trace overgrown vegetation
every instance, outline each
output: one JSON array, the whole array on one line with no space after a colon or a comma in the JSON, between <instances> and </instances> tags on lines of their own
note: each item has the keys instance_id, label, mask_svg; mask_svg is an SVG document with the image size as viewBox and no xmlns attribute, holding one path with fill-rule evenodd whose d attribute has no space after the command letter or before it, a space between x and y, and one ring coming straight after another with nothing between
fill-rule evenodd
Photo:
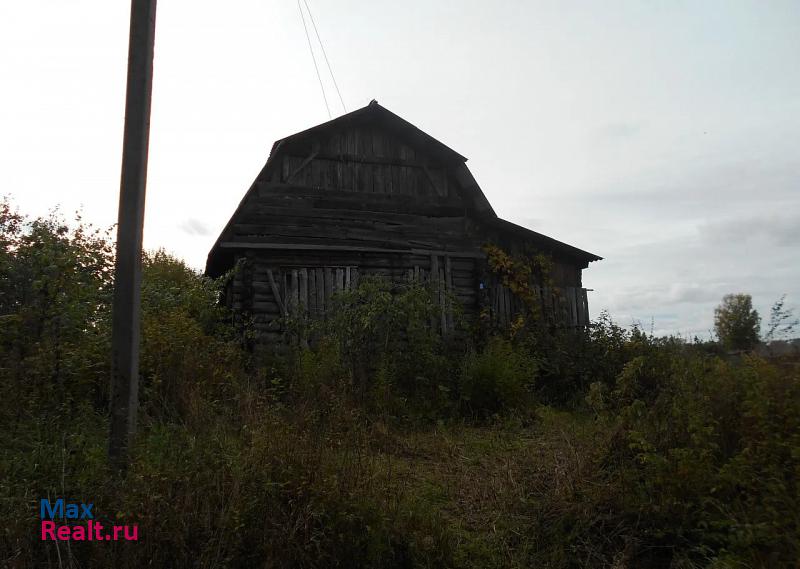
<instances>
[{"instance_id":1,"label":"overgrown vegetation","mask_svg":"<svg viewBox=\"0 0 800 569\"><path fill-rule=\"evenodd\" d=\"M603 314L584 334L526 322L505 333L439 338L428 324L439 315L428 290L417 284L399 287L371 279L339 298L337 310L325 322L288 322L287 349L276 354L264 349L246 350L248 335L217 302L220 283L206 279L162 251L144 256L140 429L131 467L124 482L112 479L107 463L109 307L113 265L109 238L77 221L70 230L60 217L26 220L5 203L0 214L0 561L10 567L580 567L795 567L800 556L800 385L797 361L767 361L746 353L729 356L714 346L624 330ZM44 496L92 502L102 519L139 525L139 542L41 542L36 501Z\"/></svg>"}]
</instances>

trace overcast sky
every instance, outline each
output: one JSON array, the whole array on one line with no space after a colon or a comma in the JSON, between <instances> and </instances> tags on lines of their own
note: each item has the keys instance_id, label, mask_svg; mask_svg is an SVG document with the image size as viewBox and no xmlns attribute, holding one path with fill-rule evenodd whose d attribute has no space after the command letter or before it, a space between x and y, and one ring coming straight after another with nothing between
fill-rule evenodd
<instances>
[{"instance_id":1,"label":"overcast sky","mask_svg":"<svg viewBox=\"0 0 800 569\"><path fill-rule=\"evenodd\" d=\"M583 273L593 316L605 307L621 325L640 320L648 331L707 336L713 324L713 308L726 292L750 292L766 320L770 304L785 292L791 305L800 305L800 1L549 2L397 0L308 0L349 111L374 99L462 154L499 216L605 257ZM160 1L158 11L145 247L164 247L199 269L217 236L268 156L273 141L328 119L295 0ZM59 203L67 213L81 207L87 220L105 227L116 221L125 91L129 6L127 0L29 0L0 3L0 194L9 194L23 212L40 215ZM343 113L327 77L328 96L334 116Z\"/></svg>"}]
</instances>

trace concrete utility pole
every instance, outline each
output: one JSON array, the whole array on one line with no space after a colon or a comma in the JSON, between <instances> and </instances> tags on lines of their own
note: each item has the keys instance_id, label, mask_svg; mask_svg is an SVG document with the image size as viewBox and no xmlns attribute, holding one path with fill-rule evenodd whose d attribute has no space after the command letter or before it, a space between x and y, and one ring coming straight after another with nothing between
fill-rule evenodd
<instances>
[{"instance_id":1,"label":"concrete utility pole","mask_svg":"<svg viewBox=\"0 0 800 569\"><path fill-rule=\"evenodd\" d=\"M131 9L126 104L118 222L112 328L111 424L110 428L109 457L115 469L126 469L128 462L128 451L135 432L138 401L139 343L140 339L141 261L149 135L155 30L156 0L132 0Z\"/></svg>"}]
</instances>

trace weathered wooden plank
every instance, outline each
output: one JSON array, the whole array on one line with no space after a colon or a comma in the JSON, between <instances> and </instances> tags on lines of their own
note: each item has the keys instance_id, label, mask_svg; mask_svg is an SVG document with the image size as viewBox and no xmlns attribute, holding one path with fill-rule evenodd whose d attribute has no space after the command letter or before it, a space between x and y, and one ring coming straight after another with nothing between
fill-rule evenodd
<instances>
[{"instance_id":1,"label":"weathered wooden plank","mask_svg":"<svg viewBox=\"0 0 800 569\"><path fill-rule=\"evenodd\" d=\"M335 291L338 292L345 290L344 269L342 268L336 268L336 272Z\"/></svg>"},{"instance_id":2,"label":"weathered wooden plank","mask_svg":"<svg viewBox=\"0 0 800 569\"><path fill-rule=\"evenodd\" d=\"M307 312L309 307L308 290L308 276L306 268L300 268L298 272L299 281L298 286L298 293L299 299L298 306L301 313Z\"/></svg>"},{"instance_id":3,"label":"weathered wooden plank","mask_svg":"<svg viewBox=\"0 0 800 569\"><path fill-rule=\"evenodd\" d=\"M316 284L316 296L317 308L320 315L324 314L326 310L327 304L325 289L325 272L323 268L315 268L316 278L315 276Z\"/></svg>"},{"instance_id":4,"label":"weathered wooden plank","mask_svg":"<svg viewBox=\"0 0 800 569\"><path fill-rule=\"evenodd\" d=\"M379 130L373 129L370 134L372 141L372 156L376 159L381 159L384 155L384 146L383 139Z\"/></svg>"},{"instance_id":5,"label":"weathered wooden plank","mask_svg":"<svg viewBox=\"0 0 800 569\"><path fill-rule=\"evenodd\" d=\"M294 253L289 251L270 253L268 257L270 266L280 266L286 269L308 267L362 267L368 270L373 269L385 269L402 275L404 269L418 266L422 263L428 264L428 257L404 255L392 256L379 256L356 253L350 254L332 252L328 254L310 253ZM253 281L261 283L268 283L264 267L254 272ZM472 286L472 281L464 281ZM247 285L241 284L243 291Z\"/></svg>"},{"instance_id":6,"label":"weathered wooden plank","mask_svg":"<svg viewBox=\"0 0 800 569\"><path fill-rule=\"evenodd\" d=\"M290 314L297 315L299 308L299 302L298 269L293 269L288 273L289 275L288 310Z\"/></svg>"},{"instance_id":7,"label":"weathered wooden plank","mask_svg":"<svg viewBox=\"0 0 800 569\"><path fill-rule=\"evenodd\" d=\"M331 299L333 295L334 291L334 286L335 274L333 268L325 268L325 300L326 310L330 310L331 306Z\"/></svg>"},{"instance_id":8,"label":"weathered wooden plank","mask_svg":"<svg viewBox=\"0 0 800 569\"><path fill-rule=\"evenodd\" d=\"M434 296L439 307L441 309L442 305L441 292L440 288L441 282L439 278L439 255L433 253L430 257L430 273L431 284L433 288ZM436 320L432 318L431 325L434 329L437 325ZM443 328L441 332L445 332Z\"/></svg>"},{"instance_id":9,"label":"weathered wooden plank","mask_svg":"<svg viewBox=\"0 0 800 569\"><path fill-rule=\"evenodd\" d=\"M290 183L296 176L306 168L309 164L313 162L315 157L319 153L315 151L301 162L299 166L285 179L286 183Z\"/></svg>"},{"instance_id":10,"label":"weathered wooden plank","mask_svg":"<svg viewBox=\"0 0 800 569\"><path fill-rule=\"evenodd\" d=\"M284 156L282 162L282 178L281 178L284 182L288 182L290 175L291 170L290 167L291 156Z\"/></svg>"},{"instance_id":11,"label":"weathered wooden plank","mask_svg":"<svg viewBox=\"0 0 800 569\"><path fill-rule=\"evenodd\" d=\"M384 182L384 195L392 195L398 191L395 186L395 182L392 175L392 166L388 165L381 165L379 167L382 173L381 175Z\"/></svg>"},{"instance_id":12,"label":"weathered wooden plank","mask_svg":"<svg viewBox=\"0 0 800 569\"><path fill-rule=\"evenodd\" d=\"M373 189L373 193L385 193L386 189L383 166L379 165L373 165L372 167Z\"/></svg>"},{"instance_id":13,"label":"weathered wooden plank","mask_svg":"<svg viewBox=\"0 0 800 569\"><path fill-rule=\"evenodd\" d=\"M262 313L269 317L271 316L277 318L283 316L281 308L275 303L271 301L256 301L252 303L252 309L254 313Z\"/></svg>"},{"instance_id":14,"label":"weathered wooden plank","mask_svg":"<svg viewBox=\"0 0 800 569\"><path fill-rule=\"evenodd\" d=\"M308 281L307 286L308 310L309 314L312 318L316 317L318 312L317 305L316 273L315 268L309 268L307 271L307 277Z\"/></svg>"},{"instance_id":15,"label":"weathered wooden plank","mask_svg":"<svg viewBox=\"0 0 800 569\"><path fill-rule=\"evenodd\" d=\"M341 192L353 192L354 174L354 164L351 162L341 162L342 175L341 188Z\"/></svg>"},{"instance_id":16,"label":"weathered wooden plank","mask_svg":"<svg viewBox=\"0 0 800 569\"><path fill-rule=\"evenodd\" d=\"M299 210L315 208L354 211L392 212L403 213L416 213L435 216L464 216L464 205L458 199L451 197L427 196L425 200L413 200L399 201L390 197L395 193L401 193L394 187L390 172L387 166L380 174L385 187L390 186L382 193L363 193L354 191L345 174L343 184L344 190L333 187L314 188L309 186L298 187L291 186L284 189L285 194L280 194L276 191L250 196L244 206L242 213L254 212L259 214L259 208L282 207L291 207ZM347 165L343 172L351 172L351 165Z\"/></svg>"},{"instance_id":17,"label":"weathered wooden plank","mask_svg":"<svg viewBox=\"0 0 800 569\"><path fill-rule=\"evenodd\" d=\"M588 303L588 298L587 291L585 288L581 290L581 296L583 301L583 305L584 319L583 324L584 326L589 325L590 321Z\"/></svg>"},{"instance_id":18,"label":"weathered wooden plank","mask_svg":"<svg viewBox=\"0 0 800 569\"><path fill-rule=\"evenodd\" d=\"M454 290L452 262L449 255L444 255L445 267L445 286L448 293L453 294ZM454 324L453 307L448 296L447 309L446 313L447 315L447 326L449 330L454 330Z\"/></svg>"},{"instance_id":19,"label":"weathered wooden plank","mask_svg":"<svg viewBox=\"0 0 800 569\"><path fill-rule=\"evenodd\" d=\"M580 326L580 321L578 311L578 307L579 299L577 298L578 294L578 288L570 287L566 289L569 300L569 307L571 318L570 326Z\"/></svg>"},{"instance_id":20,"label":"weathered wooden plank","mask_svg":"<svg viewBox=\"0 0 800 569\"><path fill-rule=\"evenodd\" d=\"M440 312L440 325L442 333L446 335L449 331L447 313L449 309L447 298L445 269L441 266L438 271L438 288Z\"/></svg>"},{"instance_id":21,"label":"weathered wooden plank","mask_svg":"<svg viewBox=\"0 0 800 569\"><path fill-rule=\"evenodd\" d=\"M374 175L375 167L372 165L363 165L362 168L362 174L363 180L362 184L364 192L374 192Z\"/></svg>"},{"instance_id":22,"label":"weathered wooden plank","mask_svg":"<svg viewBox=\"0 0 800 569\"><path fill-rule=\"evenodd\" d=\"M411 188L408 182L408 177L407 168L404 166L392 166L396 170L398 186L403 189L401 193L407 195L412 195Z\"/></svg>"},{"instance_id":23,"label":"weathered wooden plank","mask_svg":"<svg viewBox=\"0 0 800 569\"><path fill-rule=\"evenodd\" d=\"M267 275L269 282L274 298L276 302L280 308L282 315L287 316L287 308L285 303L282 299L271 269L267 269Z\"/></svg>"}]
</instances>

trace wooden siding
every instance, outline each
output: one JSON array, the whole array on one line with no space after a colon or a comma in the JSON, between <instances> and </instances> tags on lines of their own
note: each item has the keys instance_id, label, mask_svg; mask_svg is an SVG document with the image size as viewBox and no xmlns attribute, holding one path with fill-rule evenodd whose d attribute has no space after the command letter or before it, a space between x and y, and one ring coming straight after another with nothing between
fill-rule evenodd
<instances>
[{"instance_id":1,"label":"wooden siding","mask_svg":"<svg viewBox=\"0 0 800 569\"><path fill-rule=\"evenodd\" d=\"M554 325L560 327L584 327L589 324L588 300L586 289L579 287L539 287L533 287L537 305L543 318ZM507 327L513 322L517 315L526 313L528 310L523 301L511 292L509 288L499 283L495 283L489 290L489 308L492 321L502 327Z\"/></svg>"},{"instance_id":2,"label":"wooden siding","mask_svg":"<svg viewBox=\"0 0 800 569\"><path fill-rule=\"evenodd\" d=\"M251 316L262 340L277 341L282 333L282 318L304 315L312 319L323 318L332 305L335 293L355 287L363 276L381 276L396 284L408 283L413 280L432 285L442 310L441 317L430 325L447 335L456 329L455 313L459 313L467 326L474 323L482 308L487 308L493 323L502 327L510 325L518 314L526 312L524 303L493 277L485 275L481 268L483 262L473 257L459 257L446 254L417 254L413 255L351 252L320 253L306 252L300 255L285 251L271 251L267 254L250 255L231 281L227 295L230 306ZM549 322L559 326L581 327L588 324L588 307L585 289L578 287L538 287L536 291L543 313ZM449 304L451 299L459 304L458 309Z\"/></svg>"},{"instance_id":3,"label":"wooden siding","mask_svg":"<svg viewBox=\"0 0 800 569\"><path fill-rule=\"evenodd\" d=\"M384 130L362 126L355 126L331 133L327 138L313 140L305 145L297 144L282 157L280 181L307 187L360 192L412 196L436 196L444 198L452 194L453 183L445 167L435 159L419 151L398 137Z\"/></svg>"}]
</instances>

